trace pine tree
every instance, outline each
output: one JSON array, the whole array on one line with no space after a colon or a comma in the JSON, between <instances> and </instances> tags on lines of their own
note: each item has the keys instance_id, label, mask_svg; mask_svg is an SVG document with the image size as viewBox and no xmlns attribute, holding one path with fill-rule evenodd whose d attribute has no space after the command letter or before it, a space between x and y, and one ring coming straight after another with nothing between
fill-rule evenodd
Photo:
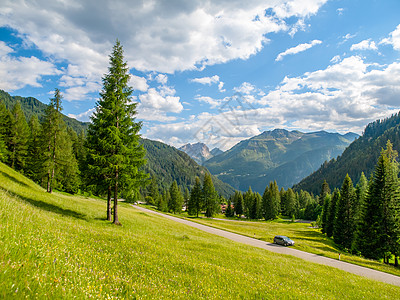
<instances>
[{"instance_id":1,"label":"pine tree","mask_svg":"<svg viewBox=\"0 0 400 300\"><path fill-rule=\"evenodd\" d=\"M9 144L9 163L11 167L17 170L23 170L25 167L27 153L29 134L29 128L27 123L19 101L14 105L11 115L11 136L8 142Z\"/></svg>"},{"instance_id":2,"label":"pine tree","mask_svg":"<svg viewBox=\"0 0 400 300\"><path fill-rule=\"evenodd\" d=\"M181 192L177 184L176 180L174 180L170 187L170 197L168 205L168 209L174 213L176 213L182 211L183 197Z\"/></svg>"},{"instance_id":3,"label":"pine tree","mask_svg":"<svg viewBox=\"0 0 400 300\"><path fill-rule=\"evenodd\" d=\"M266 187L266 188L262 197L263 215L265 219L265 220L269 220L274 219L279 215L280 201L280 193L279 188L275 180L274 182L270 182L269 187Z\"/></svg>"},{"instance_id":4,"label":"pine tree","mask_svg":"<svg viewBox=\"0 0 400 300\"><path fill-rule=\"evenodd\" d=\"M201 183L199 178L197 176L195 179L195 183L191 191L190 196L188 203L188 214L191 215L196 215L197 218L203 206L203 196Z\"/></svg>"},{"instance_id":5,"label":"pine tree","mask_svg":"<svg viewBox=\"0 0 400 300\"><path fill-rule=\"evenodd\" d=\"M218 195L214 187L210 173L206 173L203 182L203 195L205 212L205 216L207 217L211 217L217 212L218 206Z\"/></svg>"},{"instance_id":6,"label":"pine tree","mask_svg":"<svg viewBox=\"0 0 400 300\"><path fill-rule=\"evenodd\" d=\"M248 191L245 192L243 198L243 213L247 219L252 217L250 216L253 204L254 196L251 187L249 187Z\"/></svg>"},{"instance_id":7,"label":"pine tree","mask_svg":"<svg viewBox=\"0 0 400 300\"><path fill-rule=\"evenodd\" d=\"M61 105L62 100L62 96L59 90L55 88L54 98L50 98L50 102L45 111L42 134L42 144L44 154L43 167L46 171L47 192L51 193L53 189L53 183L55 175L58 157L60 153L59 152L60 147L59 146L60 134L62 129L63 121L61 117L62 106Z\"/></svg>"},{"instance_id":8,"label":"pine tree","mask_svg":"<svg viewBox=\"0 0 400 300\"><path fill-rule=\"evenodd\" d=\"M262 211L261 206L262 208L262 198L260 194L258 193L253 193L253 198L251 212L250 217L251 219L255 219L257 220L262 218Z\"/></svg>"},{"instance_id":9,"label":"pine tree","mask_svg":"<svg viewBox=\"0 0 400 300\"><path fill-rule=\"evenodd\" d=\"M232 203L230 198L227 202L227 206L225 212L226 217L230 218L234 217L234 211L232 207Z\"/></svg>"},{"instance_id":10,"label":"pine tree","mask_svg":"<svg viewBox=\"0 0 400 300\"><path fill-rule=\"evenodd\" d=\"M0 101L0 139L3 141L4 145L2 152L2 159L3 161L7 161L9 152L8 147L8 143L12 136L11 133L11 119L12 117L10 112L2 101Z\"/></svg>"},{"instance_id":11,"label":"pine tree","mask_svg":"<svg viewBox=\"0 0 400 300\"><path fill-rule=\"evenodd\" d=\"M152 205L156 205L156 204L159 200L160 195L159 194L158 182L157 177L154 173L151 178L151 181L149 185L148 186L148 195L151 197L152 201L152 202L148 204Z\"/></svg>"},{"instance_id":12,"label":"pine tree","mask_svg":"<svg viewBox=\"0 0 400 300\"><path fill-rule=\"evenodd\" d=\"M96 111L92 117L92 124L89 129L88 136L88 140L94 143L92 147L89 143L91 159L91 172L96 171L100 174L95 182L103 187L105 191L111 185L114 193L114 207L113 224L120 224L118 217L118 194L119 188L130 190L138 190L140 186L144 186L147 175L140 169L145 163L145 151L142 145L139 144L139 134L142 124L134 121L137 103L131 101L132 88L127 85L130 77L129 69L124 61L122 45L117 40L110 58L110 64L108 73L103 78L103 89L100 94L100 100L98 101Z\"/></svg>"},{"instance_id":13,"label":"pine tree","mask_svg":"<svg viewBox=\"0 0 400 300\"><path fill-rule=\"evenodd\" d=\"M344 180L340 193L340 197L337 206L336 213L333 236L336 243L340 245L344 248L350 249L353 241L355 229L355 223L354 204L356 200L355 192L352 181L348 174L347 174Z\"/></svg>"},{"instance_id":14,"label":"pine tree","mask_svg":"<svg viewBox=\"0 0 400 300\"><path fill-rule=\"evenodd\" d=\"M320 196L321 201L324 201L326 195L331 194L331 191L329 185L325 179L324 180L324 181L321 187L321 191Z\"/></svg>"},{"instance_id":15,"label":"pine tree","mask_svg":"<svg viewBox=\"0 0 400 300\"><path fill-rule=\"evenodd\" d=\"M290 217L297 214L297 200L296 195L290 187L285 193L284 191L284 213L285 215Z\"/></svg>"}]
</instances>

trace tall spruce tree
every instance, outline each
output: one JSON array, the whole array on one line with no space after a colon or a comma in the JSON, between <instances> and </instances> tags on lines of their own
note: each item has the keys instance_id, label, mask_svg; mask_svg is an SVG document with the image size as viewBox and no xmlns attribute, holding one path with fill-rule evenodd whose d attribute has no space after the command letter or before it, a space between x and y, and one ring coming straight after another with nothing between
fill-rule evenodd
<instances>
[{"instance_id":1,"label":"tall spruce tree","mask_svg":"<svg viewBox=\"0 0 400 300\"><path fill-rule=\"evenodd\" d=\"M182 211L183 197L182 193L177 184L176 180L174 180L170 187L170 197L168 205L169 210L175 213Z\"/></svg>"},{"instance_id":2,"label":"tall spruce tree","mask_svg":"<svg viewBox=\"0 0 400 300\"><path fill-rule=\"evenodd\" d=\"M11 119L12 117L10 112L2 101L0 101L0 136L4 144L3 152L2 157L3 161L7 161L9 152L8 147L9 141L12 137L11 132Z\"/></svg>"},{"instance_id":3,"label":"tall spruce tree","mask_svg":"<svg viewBox=\"0 0 400 300\"><path fill-rule=\"evenodd\" d=\"M355 190L351 179L347 173L340 192L340 197L337 205L333 236L336 243L340 245L344 248L350 249L353 241L355 229L355 213L354 206L356 199Z\"/></svg>"},{"instance_id":4,"label":"tall spruce tree","mask_svg":"<svg viewBox=\"0 0 400 300\"><path fill-rule=\"evenodd\" d=\"M120 224L118 217L118 197L119 189L137 190L140 186L144 186L147 175L140 169L146 162L144 158L145 152L143 146L139 144L139 132L142 126L141 122L135 122L136 109L137 103L132 102L131 95L133 91L128 84L130 76L128 67L123 57L123 49L121 43L117 40L110 58L110 65L107 73L103 78L103 88L100 94L100 100L98 101L96 111L92 118L92 126L90 126L87 138L94 142L93 147L88 143L90 149L92 170L100 172L98 178L97 184L102 185L104 190L112 187L114 198L114 207L113 224Z\"/></svg>"},{"instance_id":5,"label":"tall spruce tree","mask_svg":"<svg viewBox=\"0 0 400 300\"><path fill-rule=\"evenodd\" d=\"M325 232L328 237L332 237L334 228L336 213L337 204L339 200L340 196L340 192L336 187L331 197L330 201L326 218L326 221Z\"/></svg>"},{"instance_id":6,"label":"tall spruce tree","mask_svg":"<svg viewBox=\"0 0 400 300\"><path fill-rule=\"evenodd\" d=\"M191 191L190 196L188 203L188 214L191 215L196 215L197 218L203 206L203 196L201 182L198 176L195 179L195 183Z\"/></svg>"},{"instance_id":7,"label":"tall spruce tree","mask_svg":"<svg viewBox=\"0 0 400 300\"><path fill-rule=\"evenodd\" d=\"M205 216L208 217L212 217L217 211L219 203L218 199L219 199L217 192L215 190L210 173L206 173L204 177L203 184L203 196L204 202Z\"/></svg>"},{"instance_id":8,"label":"tall spruce tree","mask_svg":"<svg viewBox=\"0 0 400 300\"><path fill-rule=\"evenodd\" d=\"M364 256L377 259L386 258L386 253L390 252L395 255L397 264L397 256L399 255L400 223L400 210L399 206L400 202L398 177L397 154L393 149L390 141L388 141L386 150L382 150L376 166L375 171L369 182L366 198L363 206L355 243L356 249L361 252Z\"/></svg>"},{"instance_id":9,"label":"tall spruce tree","mask_svg":"<svg viewBox=\"0 0 400 300\"><path fill-rule=\"evenodd\" d=\"M60 153L60 136L62 128L63 122L61 114L62 108L61 101L62 103L62 96L59 90L55 88L54 98L50 98L50 102L45 111L42 134L42 145L44 151L43 168L46 172L47 192L51 193L53 189L53 185L57 164L57 160Z\"/></svg>"},{"instance_id":10,"label":"tall spruce tree","mask_svg":"<svg viewBox=\"0 0 400 300\"><path fill-rule=\"evenodd\" d=\"M35 181L39 183L43 176L42 161L43 157L42 153L43 153L41 144L42 128L40 123L36 114L31 117L29 123L30 137L29 137L27 158L26 173L28 177Z\"/></svg>"},{"instance_id":11,"label":"tall spruce tree","mask_svg":"<svg viewBox=\"0 0 400 300\"><path fill-rule=\"evenodd\" d=\"M236 216L241 217L243 213L243 196L241 192L239 191L235 191L234 198L233 196L234 209Z\"/></svg>"},{"instance_id":12,"label":"tall spruce tree","mask_svg":"<svg viewBox=\"0 0 400 300\"><path fill-rule=\"evenodd\" d=\"M330 194L326 194L324 199L323 206L322 214L321 219L322 233L327 233L327 228L329 223L328 219L329 213L329 208L331 204L331 196Z\"/></svg>"},{"instance_id":13,"label":"tall spruce tree","mask_svg":"<svg viewBox=\"0 0 400 300\"><path fill-rule=\"evenodd\" d=\"M264 219L266 220L270 220L274 219L279 215L280 211L279 212L280 204L280 193L279 188L275 180L274 182L270 182L269 187L267 186L262 197L263 215Z\"/></svg>"}]
</instances>

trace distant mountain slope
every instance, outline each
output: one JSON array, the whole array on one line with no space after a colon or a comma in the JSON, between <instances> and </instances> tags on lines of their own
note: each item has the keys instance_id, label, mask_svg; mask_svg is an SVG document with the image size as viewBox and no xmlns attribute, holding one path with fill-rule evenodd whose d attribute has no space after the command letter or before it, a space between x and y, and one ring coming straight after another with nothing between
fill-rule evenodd
<instances>
[{"instance_id":1,"label":"distant mountain slope","mask_svg":"<svg viewBox=\"0 0 400 300\"><path fill-rule=\"evenodd\" d=\"M202 179L207 169L199 165L187 154L173 147L160 142L150 140L146 139L142 139L142 143L147 151L146 157L148 160L145 170L150 173L155 173L162 187L168 188L174 180L177 180L178 185L190 188L194 183L196 175ZM216 189L223 196L227 197L234 193L234 189L229 185L223 182L214 176L212 176L213 182Z\"/></svg>"},{"instance_id":2,"label":"distant mountain slope","mask_svg":"<svg viewBox=\"0 0 400 300\"><path fill-rule=\"evenodd\" d=\"M40 121L47 106L47 105L32 97L11 96L6 92L0 89L0 99L6 106L11 111L17 101L21 102L21 107L25 115L27 121L28 123L30 119L35 113L38 117ZM63 115L63 119L67 126L72 128L79 134L82 130L86 132L89 122L81 122L75 119L62 114Z\"/></svg>"},{"instance_id":3,"label":"distant mountain slope","mask_svg":"<svg viewBox=\"0 0 400 300\"><path fill-rule=\"evenodd\" d=\"M178 149L186 153L199 164L201 165L207 160L211 159L211 158L220 154L224 152L217 148L215 148L210 151L206 144L198 142L199 143L191 144L189 143L182 146Z\"/></svg>"},{"instance_id":4,"label":"distant mountain slope","mask_svg":"<svg viewBox=\"0 0 400 300\"><path fill-rule=\"evenodd\" d=\"M353 134L341 135L337 133L329 133L324 131L309 133L304 133L297 131L289 131L281 129L276 129L272 131L266 131L257 136L239 143L231 149L218 156L207 161L204 164L210 171L220 179L238 189L243 190L247 190L250 185L253 190L262 193L269 181L276 180L279 186L288 188L317 169L324 161L340 155L343 151L352 141L352 139L358 135Z\"/></svg>"},{"instance_id":5,"label":"distant mountain slope","mask_svg":"<svg viewBox=\"0 0 400 300\"><path fill-rule=\"evenodd\" d=\"M341 186L346 175L348 173L355 185L360 178L361 172L364 172L367 178L371 175L377 162L381 149L386 147L387 140L392 141L394 150L400 151L400 112L389 118L382 120L378 120L367 125L362 136L349 145L340 157L323 164L320 168L293 187L298 190L301 189L315 193L319 193L324 178L332 188Z\"/></svg>"}]
</instances>

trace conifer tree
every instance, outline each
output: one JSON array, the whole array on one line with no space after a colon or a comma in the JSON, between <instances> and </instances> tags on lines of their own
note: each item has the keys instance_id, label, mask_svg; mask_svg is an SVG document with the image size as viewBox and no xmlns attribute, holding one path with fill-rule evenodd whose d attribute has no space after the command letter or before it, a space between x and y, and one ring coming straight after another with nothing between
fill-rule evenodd
<instances>
[{"instance_id":1,"label":"conifer tree","mask_svg":"<svg viewBox=\"0 0 400 300\"><path fill-rule=\"evenodd\" d=\"M245 192L243 198L243 214L244 214L246 218L251 218L250 216L254 200L254 196L251 187L249 187L248 191Z\"/></svg>"},{"instance_id":2,"label":"conifer tree","mask_svg":"<svg viewBox=\"0 0 400 300\"><path fill-rule=\"evenodd\" d=\"M33 115L30 120L29 123L30 137L29 137L27 157L26 172L27 176L34 181L39 183L41 179L42 179L44 175L42 167L43 154L41 142L42 131L42 127L38 119L37 115Z\"/></svg>"},{"instance_id":3,"label":"conifer tree","mask_svg":"<svg viewBox=\"0 0 400 300\"><path fill-rule=\"evenodd\" d=\"M8 142L9 144L9 163L11 167L17 170L23 170L25 166L27 153L29 134L29 130L28 125L26 121L25 116L22 110L19 100L14 106L11 115L11 136Z\"/></svg>"},{"instance_id":4,"label":"conifer tree","mask_svg":"<svg viewBox=\"0 0 400 300\"><path fill-rule=\"evenodd\" d=\"M170 197L168 205L169 210L175 213L182 211L183 197L181 191L178 186L176 180L174 180L170 188Z\"/></svg>"},{"instance_id":5,"label":"conifer tree","mask_svg":"<svg viewBox=\"0 0 400 300\"><path fill-rule=\"evenodd\" d=\"M93 147L89 142L91 161L91 172L95 171L99 172L97 184L101 185L105 191L110 186L112 186L114 197L114 207L113 224L120 224L118 217L118 193L120 188L124 188L130 190L138 190L139 186L144 186L147 175L140 169L145 163L145 151L142 145L139 144L139 132L142 126L141 122L135 122L134 118L137 104L131 101L132 88L128 84L130 76L128 67L126 62L124 62L122 44L117 40L110 58L110 64L108 72L103 78L103 89L100 94L100 100L98 101L96 111L92 117L92 125L89 127L88 138L93 143Z\"/></svg>"},{"instance_id":6,"label":"conifer tree","mask_svg":"<svg viewBox=\"0 0 400 300\"><path fill-rule=\"evenodd\" d=\"M151 178L151 181L149 185L148 186L148 194L151 198L153 201L152 203L148 203L155 206L158 201L160 196L159 193L157 178L157 177L154 173Z\"/></svg>"},{"instance_id":7,"label":"conifer tree","mask_svg":"<svg viewBox=\"0 0 400 300\"><path fill-rule=\"evenodd\" d=\"M326 226L325 233L326 233L328 237L332 237L334 228L336 213L337 204L339 200L340 196L340 192L336 187L331 197L331 200L329 204L327 216L326 221Z\"/></svg>"},{"instance_id":8,"label":"conifer tree","mask_svg":"<svg viewBox=\"0 0 400 300\"><path fill-rule=\"evenodd\" d=\"M190 197L190 193L188 188L186 186L183 194L184 204L183 204L185 208L186 211L188 208L188 204Z\"/></svg>"},{"instance_id":9,"label":"conifer tree","mask_svg":"<svg viewBox=\"0 0 400 300\"><path fill-rule=\"evenodd\" d=\"M262 198L260 194L258 193L253 193L253 198L251 212L250 217L251 219L255 219L257 220L262 218L262 211L261 206L262 208Z\"/></svg>"},{"instance_id":10,"label":"conifer tree","mask_svg":"<svg viewBox=\"0 0 400 300\"><path fill-rule=\"evenodd\" d=\"M329 185L325 179L324 180L324 181L321 187L321 191L320 196L321 201L324 201L326 195L331 193L331 191ZM324 204L322 203L321 203L319 204Z\"/></svg>"},{"instance_id":11,"label":"conifer tree","mask_svg":"<svg viewBox=\"0 0 400 300\"><path fill-rule=\"evenodd\" d=\"M61 115L62 108L61 104L62 100L62 96L59 90L55 88L54 98L50 98L50 102L45 111L42 134L42 144L44 154L43 167L46 171L47 192L51 193L53 189L53 183L55 175L57 160L60 153L59 151L60 149L59 145L60 135L62 129L63 121Z\"/></svg>"},{"instance_id":12,"label":"conifer tree","mask_svg":"<svg viewBox=\"0 0 400 300\"><path fill-rule=\"evenodd\" d=\"M340 245L344 248L350 249L353 241L355 229L355 219L354 208L355 200L356 196L352 181L348 174L347 174L344 180L340 193L340 197L337 205L333 236L336 243Z\"/></svg>"},{"instance_id":13,"label":"conifer tree","mask_svg":"<svg viewBox=\"0 0 400 300\"><path fill-rule=\"evenodd\" d=\"M243 196L241 192L239 191L235 191L233 202L234 202L234 209L236 216L241 217L243 213Z\"/></svg>"},{"instance_id":14,"label":"conifer tree","mask_svg":"<svg viewBox=\"0 0 400 300\"><path fill-rule=\"evenodd\" d=\"M367 195L363 206L355 243L356 249L361 252L364 256L377 259L384 258L386 253L390 252L395 255L396 261L399 254L400 224L400 211L399 205L400 201L398 175L398 168L396 160L398 154L392 149L392 144L388 140L386 150L382 150L376 166L375 171L369 182Z\"/></svg>"},{"instance_id":15,"label":"conifer tree","mask_svg":"<svg viewBox=\"0 0 400 300\"><path fill-rule=\"evenodd\" d=\"M265 219L265 220L269 220L274 219L279 215L280 201L280 193L279 188L275 180L274 182L270 182L269 187L267 186L262 197L263 215Z\"/></svg>"},{"instance_id":16,"label":"conifer tree","mask_svg":"<svg viewBox=\"0 0 400 300\"><path fill-rule=\"evenodd\" d=\"M233 217L234 217L234 211L232 207L232 203L231 199L228 199L227 204L227 206L225 212L226 217L230 218Z\"/></svg>"},{"instance_id":17,"label":"conifer tree","mask_svg":"<svg viewBox=\"0 0 400 300\"><path fill-rule=\"evenodd\" d=\"M9 152L8 147L8 143L11 137L11 115L10 111L6 108L5 104L1 101L0 102L0 136L4 144L3 153L2 158L3 156L3 161L7 161Z\"/></svg>"},{"instance_id":18,"label":"conifer tree","mask_svg":"<svg viewBox=\"0 0 400 300\"><path fill-rule=\"evenodd\" d=\"M322 213L321 220L322 233L327 233L327 229L329 226L329 222L328 218L329 214L329 208L331 204L331 196L330 194L326 194L324 200Z\"/></svg>"},{"instance_id":19,"label":"conifer tree","mask_svg":"<svg viewBox=\"0 0 400 300\"><path fill-rule=\"evenodd\" d=\"M206 173L204 178L203 185L203 194L205 214L206 217L211 217L217 212L218 206L218 195L214 187L210 173Z\"/></svg>"},{"instance_id":20,"label":"conifer tree","mask_svg":"<svg viewBox=\"0 0 400 300\"><path fill-rule=\"evenodd\" d=\"M203 206L203 195L201 183L199 177L195 177L195 183L191 191L189 200L188 205L188 214L191 215L195 215L197 218Z\"/></svg>"}]
</instances>

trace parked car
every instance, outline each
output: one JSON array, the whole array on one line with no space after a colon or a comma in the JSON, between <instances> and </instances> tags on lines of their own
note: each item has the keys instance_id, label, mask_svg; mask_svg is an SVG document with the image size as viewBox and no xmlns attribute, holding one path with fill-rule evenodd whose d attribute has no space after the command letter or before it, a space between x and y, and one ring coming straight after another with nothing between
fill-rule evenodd
<instances>
[{"instance_id":1,"label":"parked car","mask_svg":"<svg viewBox=\"0 0 400 300\"><path fill-rule=\"evenodd\" d=\"M285 246L291 246L295 244L294 241L289 238L285 236L278 235L274 237L274 243Z\"/></svg>"}]
</instances>

